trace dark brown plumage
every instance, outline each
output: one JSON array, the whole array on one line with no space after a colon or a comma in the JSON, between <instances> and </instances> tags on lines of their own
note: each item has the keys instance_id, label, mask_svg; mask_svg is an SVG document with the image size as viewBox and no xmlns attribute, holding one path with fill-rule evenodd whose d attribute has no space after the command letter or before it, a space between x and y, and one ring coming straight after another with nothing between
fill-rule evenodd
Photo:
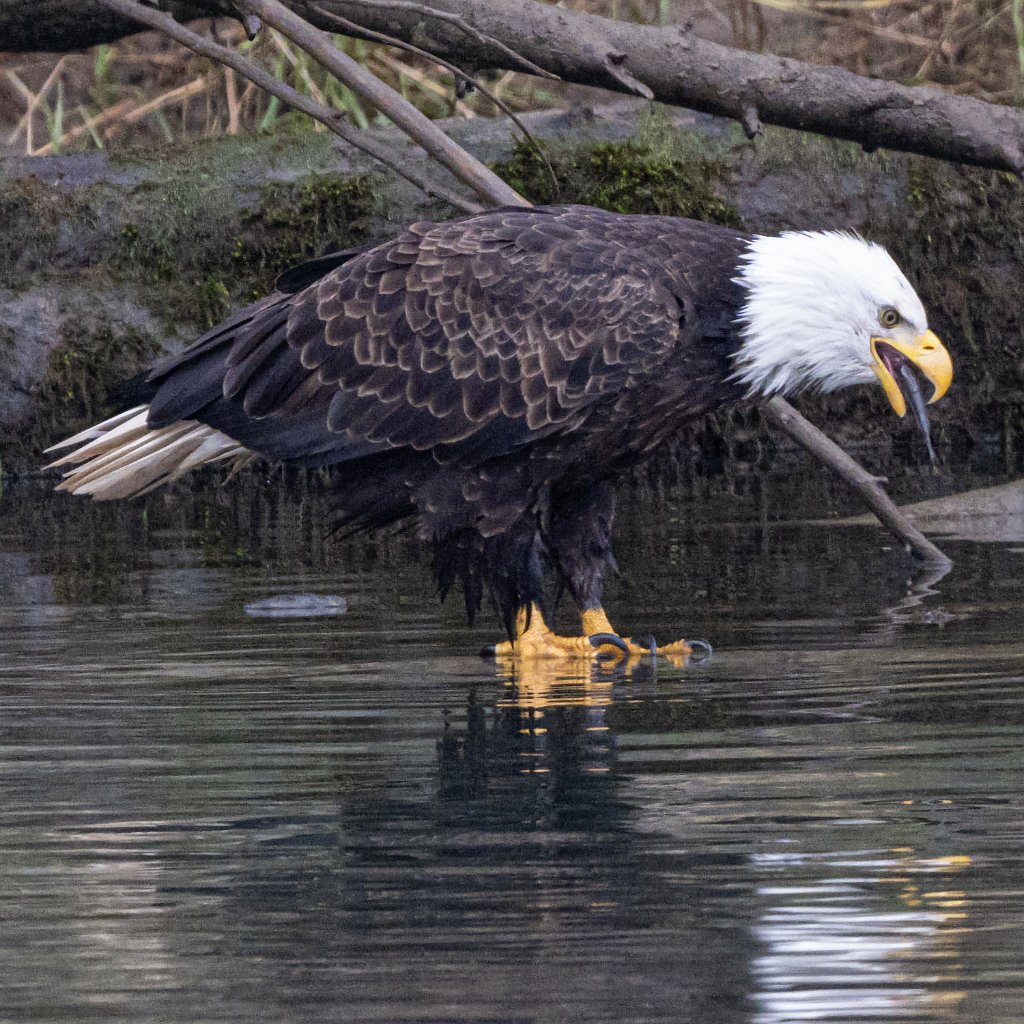
<instances>
[{"instance_id":1,"label":"dark brown plumage","mask_svg":"<svg viewBox=\"0 0 1024 1024\"><path fill-rule=\"evenodd\" d=\"M731 279L748 240L734 231L676 218L623 216L581 206L499 210L451 222L415 224L391 242L322 258L282 276L279 291L210 332L184 353L156 365L149 377L148 427L153 431L191 420L215 429L253 453L305 466L339 465L338 510L343 527L362 530L413 518L420 537L436 547L435 569L443 590L461 579L471 615L490 588L508 625L518 609L540 600L543 571L551 567L584 608L598 606L604 573L611 563L612 482L646 456L684 421L739 395L728 381L741 293Z\"/></svg>"}]
</instances>

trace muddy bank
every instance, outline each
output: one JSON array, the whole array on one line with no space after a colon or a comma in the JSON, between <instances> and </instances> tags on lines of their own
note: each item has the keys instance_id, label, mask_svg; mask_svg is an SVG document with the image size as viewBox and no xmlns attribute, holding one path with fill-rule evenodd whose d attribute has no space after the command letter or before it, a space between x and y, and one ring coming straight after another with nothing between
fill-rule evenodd
<instances>
[{"instance_id":1,"label":"muddy bank","mask_svg":"<svg viewBox=\"0 0 1024 1024\"><path fill-rule=\"evenodd\" d=\"M182 346L211 323L270 287L278 269L328 248L384 237L412 219L451 215L324 135L300 128L271 137L231 139L113 159L101 154L0 162L0 457L6 470L30 471L45 444L104 410L116 382L137 371L157 353ZM507 124L479 120L451 126L457 137L537 202L583 201L629 212L664 212L772 231L787 228L853 228L888 245L917 284L957 362L957 383L935 415L935 435L949 474L1013 472L1022 468L1024 353L1019 322L1024 264L1024 197L1019 183L996 173L963 170L916 158L863 153L853 146L775 129L751 146L734 127L707 117L625 103L597 112L532 115L529 125L547 144L557 183L529 147L515 144ZM770 476L785 484L794 465L816 473L748 409L738 409L695 424L674 449L670 476L693 490L744 494ZM942 480L923 471L924 456L911 430L893 419L879 393L867 389L835 398L803 401L804 410L903 493L921 496L943 490Z\"/></svg>"}]
</instances>

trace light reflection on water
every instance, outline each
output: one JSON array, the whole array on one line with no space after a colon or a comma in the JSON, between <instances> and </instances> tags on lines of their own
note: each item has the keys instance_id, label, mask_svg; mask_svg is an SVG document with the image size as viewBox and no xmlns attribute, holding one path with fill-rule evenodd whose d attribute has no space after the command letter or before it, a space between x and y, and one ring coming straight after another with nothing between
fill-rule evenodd
<instances>
[{"instance_id":1,"label":"light reflection on water","mask_svg":"<svg viewBox=\"0 0 1024 1024\"><path fill-rule=\"evenodd\" d=\"M1024 994L1021 845L1024 834L1022 556L999 546L957 546L957 569L922 596L868 531L711 531L659 537L640 550L621 559L635 580L612 595L612 610L661 637L707 632L718 646L713 663L695 669L504 677L471 653L495 637L487 625L465 629L456 606L438 612L423 573L400 544L304 564L291 553L215 549L202 531L82 528L49 511L55 534L13 527L0 540L0 897L0 1019L398 1021L989 1022L1018 1021ZM344 594L350 611L334 618L251 620L245 603L285 593Z\"/></svg>"},{"instance_id":2,"label":"light reflection on water","mask_svg":"<svg viewBox=\"0 0 1024 1024\"><path fill-rule=\"evenodd\" d=\"M956 888L956 878L934 881L920 877L934 874L953 875L970 867L971 858L959 856L921 860L907 850L850 851L823 859L822 870L838 873L807 886L764 886L758 893L772 902L755 931L769 949L753 963L760 985L758 1022L834 1019L958 1019L965 996L960 939L970 931L965 890ZM779 873L789 875L795 864L783 855ZM897 909L883 909L890 901L890 887L896 888ZM765 855L763 868L772 871L772 855Z\"/></svg>"}]
</instances>

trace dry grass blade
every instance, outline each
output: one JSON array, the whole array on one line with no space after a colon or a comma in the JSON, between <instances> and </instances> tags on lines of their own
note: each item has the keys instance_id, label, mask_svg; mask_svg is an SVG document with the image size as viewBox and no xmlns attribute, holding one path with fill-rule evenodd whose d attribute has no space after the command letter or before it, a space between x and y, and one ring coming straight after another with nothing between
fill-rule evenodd
<instances>
[{"instance_id":1,"label":"dry grass blade","mask_svg":"<svg viewBox=\"0 0 1024 1024\"><path fill-rule=\"evenodd\" d=\"M99 129L112 124L117 124L123 118L138 107L137 101L125 99L104 110L95 116L90 116L86 110L83 124L72 129L63 135L58 146L51 142L37 150L35 156L46 156L69 147L80 138L88 134L94 138L98 138Z\"/></svg>"},{"instance_id":2,"label":"dry grass blade","mask_svg":"<svg viewBox=\"0 0 1024 1024\"><path fill-rule=\"evenodd\" d=\"M312 10L344 32L360 34L369 39L398 48L421 57L453 73L457 84L460 80L468 83L493 103L512 120L545 165L553 182L557 183L555 172L543 149L519 117L497 94L497 90L491 91L480 81L452 63L415 45L382 33L375 32L310 2L303 5Z\"/></svg>"},{"instance_id":3,"label":"dry grass blade","mask_svg":"<svg viewBox=\"0 0 1024 1024\"><path fill-rule=\"evenodd\" d=\"M25 149L26 155L36 155L34 148L33 125L33 116L38 108L45 102L46 97L55 84L59 83L67 58L62 56L56 64L40 88L34 93L26 87L12 72L8 72L9 79L17 85L20 85L26 94L26 108L16 127L8 140L12 141L24 130L26 134L26 142Z\"/></svg>"},{"instance_id":4,"label":"dry grass blade","mask_svg":"<svg viewBox=\"0 0 1024 1024\"><path fill-rule=\"evenodd\" d=\"M34 98L34 94L12 69L5 72L5 77L15 88L20 97L25 100L27 106L31 105ZM7 138L7 144L13 144L23 129L31 134L31 118L21 117Z\"/></svg>"},{"instance_id":5,"label":"dry grass blade","mask_svg":"<svg viewBox=\"0 0 1024 1024\"><path fill-rule=\"evenodd\" d=\"M136 122L154 112L201 94L207 91L210 85L210 80L209 76L203 76L177 88L171 90L149 101L134 108L123 117L123 122L127 124Z\"/></svg>"},{"instance_id":6,"label":"dry grass blade","mask_svg":"<svg viewBox=\"0 0 1024 1024\"><path fill-rule=\"evenodd\" d=\"M865 22L859 22L856 26L860 32L901 45L921 49L932 49L935 45L935 40L926 36L904 32L892 27ZM849 27L852 21L846 16L832 13L816 6L804 8L794 6L787 9L795 13L802 14L828 24Z\"/></svg>"},{"instance_id":7,"label":"dry grass blade","mask_svg":"<svg viewBox=\"0 0 1024 1024\"><path fill-rule=\"evenodd\" d=\"M298 58L284 37L275 30L269 33L273 46L281 53L296 72L308 89L311 96L319 103L329 105L327 99L318 85L313 79L306 64Z\"/></svg>"},{"instance_id":8,"label":"dry grass blade","mask_svg":"<svg viewBox=\"0 0 1024 1024\"><path fill-rule=\"evenodd\" d=\"M227 130L227 135L237 135L241 127L241 114L242 104L239 98L237 84L236 74L232 68L224 68L225 90L229 113L229 118Z\"/></svg>"},{"instance_id":9,"label":"dry grass blade","mask_svg":"<svg viewBox=\"0 0 1024 1024\"><path fill-rule=\"evenodd\" d=\"M233 69L272 95L313 118L352 145L378 160L421 189L467 212L477 212L480 207L440 186L435 185L409 169L407 160L385 143L351 126L341 113L326 107L275 78L244 55L197 34L179 23L170 15L144 6L135 0L100 0L106 7L123 16L163 32L194 51Z\"/></svg>"}]
</instances>

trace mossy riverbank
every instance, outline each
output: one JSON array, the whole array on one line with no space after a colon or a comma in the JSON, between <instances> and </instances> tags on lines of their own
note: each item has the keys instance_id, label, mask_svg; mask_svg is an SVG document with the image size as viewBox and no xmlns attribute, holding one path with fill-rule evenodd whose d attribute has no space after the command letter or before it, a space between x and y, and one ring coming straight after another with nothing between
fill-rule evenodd
<instances>
[{"instance_id":1,"label":"mossy riverbank","mask_svg":"<svg viewBox=\"0 0 1024 1024\"><path fill-rule=\"evenodd\" d=\"M270 138L228 139L180 151L134 154L114 162L97 155L0 164L0 347L7 369L0 376L0 456L6 469L38 466L44 445L102 412L114 388L161 351L182 346L212 323L271 288L278 271L315 253L385 236L414 219L452 215L314 132L297 131ZM850 145L771 129L752 146L734 128L709 118L621 103L606 116L537 115L530 127L542 139L549 167L529 144L514 143L505 124L458 124L459 140L491 161L509 181L536 202L584 202L630 213L655 212L710 220L756 231L826 227L855 229L888 245L916 283L957 361L957 386L935 415L936 438L950 468L1019 472L1024 448L1024 342L1018 317L1024 278L1024 191L1006 176L888 154L865 154ZM791 461L790 450L750 409L738 409L698 423L676 446L676 476L694 488L743 492ZM804 403L810 414L875 470L924 495L932 488L914 433L892 418L880 396L868 389Z\"/></svg>"}]
</instances>

